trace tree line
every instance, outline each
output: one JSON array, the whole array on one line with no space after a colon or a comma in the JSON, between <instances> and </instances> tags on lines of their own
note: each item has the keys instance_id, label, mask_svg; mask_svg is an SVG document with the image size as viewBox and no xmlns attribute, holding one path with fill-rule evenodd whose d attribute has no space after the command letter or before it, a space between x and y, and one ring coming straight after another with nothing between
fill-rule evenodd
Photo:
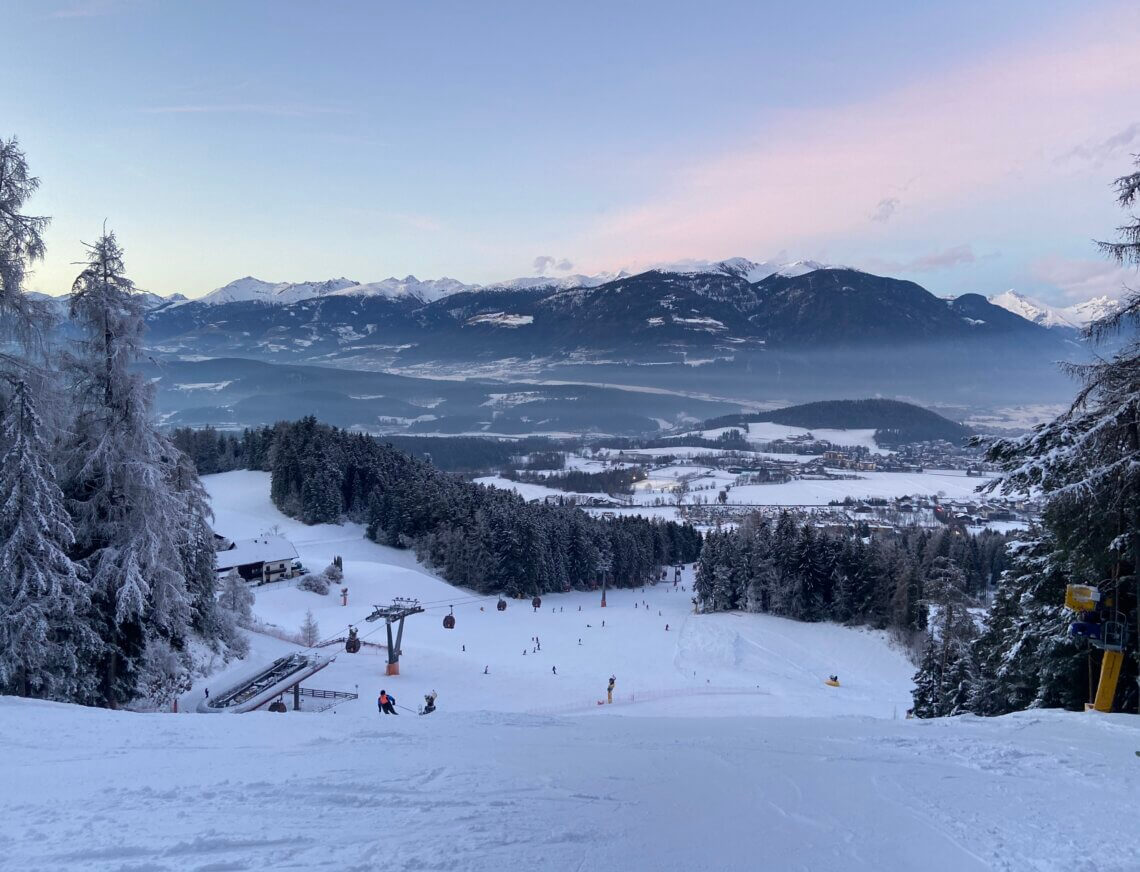
<instances>
[{"instance_id":1,"label":"tree line","mask_svg":"<svg viewBox=\"0 0 1140 872\"><path fill-rule=\"evenodd\" d=\"M986 531L977 536L962 536L946 530L904 529L892 536L866 540L846 532L831 532L799 520L790 512L782 512L774 522L759 515L747 517L736 530L709 534L697 566L696 595L701 612L732 610L768 613L803 621L830 621L899 631L904 639L927 630L930 610L929 580L945 562L962 568L965 595L975 602L982 602L991 586L1008 565L1004 535Z\"/></svg>"},{"instance_id":2,"label":"tree line","mask_svg":"<svg viewBox=\"0 0 1140 872\"><path fill-rule=\"evenodd\" d=\"M599 520L576 508L530 503L511 491L484 486L444 472L373 437L329 427L310 418L274 426L270 460L272 500L285 513L310 524L352 519L365 525L367 537L382 544L415 549L417 556L447 580L479 592L521 596L594 587L604 582L617 587L638 586L652 579L662 566L695 560L701 551L702 536L692 525L633 517Z\"/></svg>"},{"instance_id":3,"label":"tree line","mask_svg":"<svg viewBox=\"0 0 1140 872\"><path fill-rule=\"evenodd\" d=\"M582 493L631 494L635 483L646 478L646 472L639 467L609 469L593 472L582 470L569 470L557 473L540 473L524 470L504 470L504 476L512 480L536 484L555 489L569 492Z\"/></svg>"},{"instance_id":4,"label":"tree line","mask_svg":"<svg viewBox=\"0 0 1140 872\"><path fill-rule=\"evenodd\" d=\"M515 468L555 469L563 467L565 454L556 448L562 444L545 437L526 437L516 440L495 439L487 437L440 437L387 435L384 441L411 455L428 461L443 471L474 475ZM210 425L202 428L180 427L170 433L173 443L193 460L201 475L244 469L268 470L268 446L272 440L272 427L245 428L242 432L218 430ZM565 443L567 451L576 443Z\"/></svg>"}]
</instances>

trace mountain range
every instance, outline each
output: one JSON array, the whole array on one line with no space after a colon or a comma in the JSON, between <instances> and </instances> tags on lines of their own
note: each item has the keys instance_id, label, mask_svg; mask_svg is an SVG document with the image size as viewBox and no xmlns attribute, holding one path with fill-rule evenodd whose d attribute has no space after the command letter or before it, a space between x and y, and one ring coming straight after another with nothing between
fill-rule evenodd
<instances>
[{"instance_id":1,"label":"mountain range","mask_svg":"<svg viewBox=\"0 0 1140 872\"><path fill-rule=\"evenodd\" d=\"M1072 384L1055 366L1058 360L1085 360L1089 353L1076 328L1112 302L1102 300L1060 311L1011 292L989 299L975 292L942 299L914 282L810 262L780 264L737 259L714 262L687 261L633 275L522 278L491 286L468 285L453 279L421 281L412 276L364 284L348 278L298 283L269 283L247 276L199 299L147 297L148 353L159 362L239 358L271 364L314 365L336 371L370 371L430 378L464 378L612 386L743 404L877 396L982 410L1028 403L1061 403L1071 397ZM211 403L232 404L232 398L211 395Z\"/></svg>"},{"instance_id":2,"label":"mountain range","mask_svg":"<svg viewBox=\"0 0 1140 872\"><path fill-rule=\"evenodd\" d=\"M487 285L470 284L451 278L421 280L410 274L402 279L390 277L381 281L364 283L342 277L318 282L268 282L249 276L233 281L201 297L199 301L210 304L257 301L286 305L308 299L336 296L379 296L391 298L410 298L426 304L457 293L494 289L509 290L561 290L596 286L629 277L631 273L621 272L589 275L537 276L516 278ZM824 266L809 260L789 263L755 262L741 257L721 261L686 260L657 265L657 271L681 274L723 273L755 282L777 272L788 275L798 275Z\"/></svg>"},{"instance_id":3,"label":"mountain range","mask_svg":"<svg viewBox=\"0 0 1140 872\"><path fill-rule=\"evenodd\" d=\"M238 280L199 300L182 300L157 306L148 315L150 340L161 353L237 355L326 363L362 359L386 367L442 361L495 361L505 359L583 359L663 363L735 358L744 353L770 350L919 345L934 342L1053 347L1063 337L1044 324L974 293L943 300L913 282L811 263L778 265L739 260L620 276L590 284L536 278L493 287L468 286L447 278L424 283L412 278L363 284L344 278L318 282L272 284L249 278Z\"/></svg>"},{"instance_id":4,"label":"mountain range","mask_svg":"<svg viewBox=\"0 0 1140 872\"><path fill-rule=\"evenodd\" d=\"M288 305L308 300L332 297L378 297L427 304L458 294L480 291L558 291L597 287L630 278L632 274L622 271L590 275L540 276L522 277L485 285L467 283L451 278L421 280L412 275L373 282L362 282L344 277L317 281L291 282L270 282L248 276L233 281L192 301L180 293L166 297L144 292L144 301L149 309L195 302L210 305L250 302ZM1042 327L1075 331L1120 307L1118 302L1104 295L1066 307L1053 306L1011 289L987 298L988 302ZM812 261L779 262L755 261L738 257L720 261L684 260L656 265L651 272L689 276L704 275L727 276L755 284L775 275L794 278L822 269L840 269L851 274L859 271L846 267L835 267ZM59 299L36 293L38 298L59 303Z\"/></svg>"}]
</instances>

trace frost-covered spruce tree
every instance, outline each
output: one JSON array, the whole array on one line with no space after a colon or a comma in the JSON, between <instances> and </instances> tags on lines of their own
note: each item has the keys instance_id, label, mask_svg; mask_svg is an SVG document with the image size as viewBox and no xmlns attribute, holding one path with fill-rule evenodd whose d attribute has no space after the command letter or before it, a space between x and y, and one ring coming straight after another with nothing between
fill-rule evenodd
<instances>
[{"instance_id":1,"label":"frost-covered spruce tree","mask_svg":"<svg viewBox=\"0 0 1140 872\"><path fill-rule=\"evenodd\" d=\"M223 579L221 592L219 598L219 605L230 613L239 625L248 625L252 620L252 607L255 601L255 594L248 584L240 575L236 569L232 569Z\"/></svg>"},{"instance_id":2,"label":"frost-covered spruce tree","mask_svg":"<svg viewBox=\"0 0 1140 872\"><path fill-rule=\"evenodd\" d=\"M308 647L313 647L320 639L320 633L319 626L311 610L307 609L304 621L300 629L300 640L302 644Z\"/></svg>"},{"instance_id":3,"label":"frost-covered spruce tree","mask_svg":"<svg viewBox=\"0 0 1140 872\"><path fill-rule=\"evenodd\" d=\"M951 558L939 556L932 563L925 580L926 603L931 610L931 635L915 678L915 714L920 717L933 717L959 714L965 712L973 690L972 684L976 672L973 647L977 632L973 617L968 610L970 601L966 592L967 577Z\"/></svg>"},{"instance_id":4,"label":"frost-covered spruce tree","mask_svg":"<svg viewBox=\"0 0 1140 872\"><path fill-rule=\"evenodd\" d=\"M78 412L67 448L66 493L70 500L76 535L75 555L88 580L107 651L100 664L103 701L114 706L141 697L160 705L188 686L191 658L187 646L195 621L213 601L212 546L206 539L205 501L195 491L197 476L180 465L181 454L153 427L151 386L130 367L142 354L143 308L124 270L123 253L112 233L105 233L89 250L88 262L72 286L71 313L83 333L78 353L67 357ZM201 635L211 642L218 628L201 626Z\"/></svg>"},{"instance_id":5,"label":"frost-covered spruce tree","mask_svg":"<svg viewBox=\"0 0 1140 872\"><path fill-rule=\"evenodd\" d=\"M1081 708L1088 694L1087 646L1068 636L1068 627L1073 615L1061 606L1068 577L1051 536L1020 543L1013 550L1013 566L1003 574L976 647L977 673L969 704L970 711L982 715L997 715L1033 707Z\"/></svg>"},{"instance_id":6,"label":"frost-covered spruce tree","mask_svg":"<svg viewBox=\"0 0 1140 872\"><path fill-rule=\"evenodd\" d=\"M1050 543L1051 578L1058 575L1076 583L1097 584L1114 599L1117 615L1132 625L1126 644L1125 671L1120 685L1121 701L1127 710L1136 711L1137 640L1140 636L1140 458L1140 339L1135 329L1140 326L1140 293L1133 292L1118 312L1089 326L1086 337L1095 342L1128 330L1128 335L1117 352L1088 364L1070 364L1065 367L1082 385L1069 410L1023 437L996 441L989 449L989 458L1002 464L1003 476L991 485L1005 492L1041 491L1047 500L1044 520ZM1018 598L1017 613L1008 620L1023 633L1055 634L1063 585L1032 585ZM1120 241L1100 243L1102 250L1123 265L1140 265L1140 217L1119 228ZM1128 209L1140 201L1140 171L1116 180L1119 204ZM1017 695L1012 688L993 686L986 691L991 700ZM1076 686L1065 692L1055 688L1045 697L1053 700L1073 699ZM1061 663L1061 675L1072 672ZM989 649L982 656L993 659Z\"/></svg>"},{"instance_id":7,"label":"frost-covered spruce tree","mask_svg":"<svg viewBox=\"0 0 1140 872\"><path fill-rule=\"evenodd\" d=\"M70 521L48 457L48 449L42 435L42 425L26 381L17 382L0 425L0 636L0 691L60 700L87 701L93 689L82 667L100 643L85 621L89 619L87 591L67 553L74 539Z\"/></svg>"},{"instance_id":8,"label":"frost-covered spruce tree","mask_svg":"<svg viewBox=\"0 0 1140 872\"><path fill-rule=\"evenodd\" d=\"M49 222L47 217L26 215L22 211L26 202L38 188L39 180L30 173L25 156L14 137L7 140L0 138L0 364L4 370L24 370L30 362L27 352L37 330L46 320L45 310L24 293L23 282L30 265L45 255L43 233Z\"/></svg>"}]
</instances>

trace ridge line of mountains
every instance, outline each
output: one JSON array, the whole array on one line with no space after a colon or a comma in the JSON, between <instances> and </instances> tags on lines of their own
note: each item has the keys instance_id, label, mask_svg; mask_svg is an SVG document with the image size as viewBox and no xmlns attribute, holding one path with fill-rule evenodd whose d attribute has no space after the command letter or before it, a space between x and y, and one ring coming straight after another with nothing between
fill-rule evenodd
<instances>
[{"instance_id":1,"label":"ridge line of mountains","mask_svg":"<svg viewBox=\"0 0 1140 872\"><path fill-rule=\"evenodd\" d=\"M267 357L330 363L352 361L394 368L456 361L539 360L698 364L719 360L740 360L752 354L791 349L894 348L945 344L1006 350L1044 349L1066 357L1080 344L1076 327L1040 324L974 293L941 299L915 283L851 269L804 264L785 272L743 262L722 264L716 271L671 272L656 269L591 285L551 283L535 286L452 289L425 295L405 281L396 291L358 291L363 287L346 279L307 285L300 299L288 303L280 288L267 298L242 279L248 299L163 302L148 313L148 341L159 353Z\"/></svg>"},{"instance_id":2,"label":"ridge line of mountains","mask_svg":"<svg viewBox=\"0 0 1140 872\"><path fill-rule=\"evenodd\" d=\"M294 282L269 282L247 275L200 297L191 299L182 294L169 295L143 294L147 309L196 303L215 305L255 301L284 305L332 296L406 298L427 304L455 294L491 290L518 291L567 290L595 287L633 277L631 273L623 271L617 273L579 274L560 276L543 275L519 278L483 285L466 283L452 278L421 280L410 274L401 279L392 277L376 282L361 282L343 277L318 281ZM1011 289L988 297L989 302L1042 327L1078 330L1088 323L1113 311L1120 304L1105 295L1065 307L1053 306ZM740 257L719 261L684 261L660 265L646 271L684 275L725 275L756 283L774 275L796 277L822 269L840 269L859 273L850 267L837 267L808 260L791 262L754 261Z\"/></svg>"}]
</instances>

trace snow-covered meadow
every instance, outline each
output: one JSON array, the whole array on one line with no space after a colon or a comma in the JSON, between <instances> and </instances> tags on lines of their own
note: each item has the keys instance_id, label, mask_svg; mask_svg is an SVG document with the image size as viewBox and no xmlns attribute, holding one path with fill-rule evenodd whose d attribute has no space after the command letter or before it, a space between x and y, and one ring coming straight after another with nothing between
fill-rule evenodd
<instances>
[{"instance_id":1,"label":"snow-covered meadow","mask_svg":"<svg viewBox=\"0 0 1140 872\"><path fill-rule=\"evenodd\" d=\"M397 596L418 597L428 610L407 620L399 677L385 677L382 650L344 653L304 685L361 694L323 713L200 715L191 713L207 687L218 693L232 676L298 647L271 635L252 634L250 659L203 678L180 701L183 714L115 712L0 698L0 741L8 752L0 804L0 865L14 869L171 870L303 869L838 870L1135 870L1137 777L1140 730L1132 716L1034 712L994 719L905 720L913 667L880 633L745 614L692 615L690 569L680 583L608 592L605 610L596 592L544 596L540 610L512 599L506 612L433 576L408 553L368 543L357 524L302 526L271 507L266 474L239 471L207 478L219 532L239 539L275 528L292 540L305 564L316 571L341 554L350 600L301 591L290 580L258 588L254 614L283 635L296 631L310 608L327 638L356 623L367 641L382 640L383 625L362 622L373 607ZM374 699L381 687L396 694L401 716L379 716ZM1111 820L1115 847L1098 853L1089 833ZM439 693L438 712L422 718L413 711L433 688ZM614 705L599 705L610 673L618 677ZM441 618L454 603L457 627L444 630ZM832 671L841 677L839 689L822 683Z\"/></svg>"}]
</instances>

